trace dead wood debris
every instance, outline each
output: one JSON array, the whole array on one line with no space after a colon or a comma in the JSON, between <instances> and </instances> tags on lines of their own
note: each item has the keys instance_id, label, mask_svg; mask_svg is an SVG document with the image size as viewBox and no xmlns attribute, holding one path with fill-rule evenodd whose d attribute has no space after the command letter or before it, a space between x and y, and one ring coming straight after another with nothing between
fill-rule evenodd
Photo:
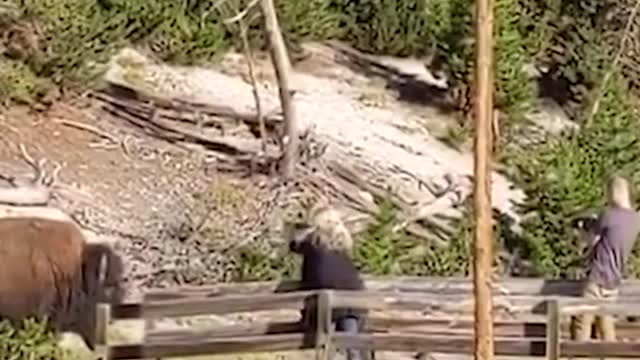
<instances>
[{"instance_id":1,"label":"dead wood debris","mask_svg":"<svg viewBox=\"0 0 640 360\"><path fill-rule=\"evenodd\" d=\"M32 206L41 205L45 205L50 201L52 189L55 185L58 174L62 168L61 164L56 164L54 169L49 176L44 169L47 159L43 158L37 161L28 153L24 144L19 144L20 155L27 165L32 169L34 174L32 179L28 180L21 179L11 176L0 174L0 179L9 185L6 187L0 187L0 203L11 205L28 205Z\"/></svg>"},{"instance_id":2,"label":"dead wood debris","mask_svg":"<svg viewBox=\"0 0 640 360\"><path fill-rule=\"evenodd\" d=\"M200 148L205 154L205 165L219 172L246 172L253 174L275 175L282 156L278 141L283 125L282 116L268 115L263 116L268 138L266 151L262 152L262 143L257 114L241 113L229 107L214 105L195 104L182 100L170 98L160 98L156 95L149 95L138 89L121 89L124 85L118 84L119 89L103 90L92 95L101 101L105 110L158 137L171 142L186 144ZM446 238L452 232L444 221L425 215L414 199L406 199L389 191L384 184L384 171L364 165L359 169L343 159L323 156L328 144L319 144L309 132L301 135L296 181L299 188L317 198L323 198L353 211L359 223L354 229L356 233L365 227L378 212L378 204L381 199L390 199L399 210L400 220L406 219L398 230L429 241L439 246L446 246ZM445 189L430 189L435 201L457 189L448 185Z\"/></svg>"}]
</instances>

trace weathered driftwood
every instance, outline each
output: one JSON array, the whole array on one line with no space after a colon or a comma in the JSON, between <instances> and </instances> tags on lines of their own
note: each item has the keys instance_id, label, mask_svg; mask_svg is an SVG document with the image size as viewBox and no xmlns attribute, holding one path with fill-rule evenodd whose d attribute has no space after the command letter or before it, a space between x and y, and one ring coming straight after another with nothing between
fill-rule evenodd
<instances>
[{"instance_id":1,"label":"weathered driftwood","mask_svg":"<svg viewBox=\"0 0 640 360\"><path fill-rule=\"evenodd\" d=\"M258 154L261 149L261 145L258 140L250 138L243 138L235 136L220 136L204 135L195 129L191 129L183 124L173 122L167 118L163 118L156 109L143 109L130 107L114 106L109 104L105 106L107 110L116 115L127 120L137 126L152 131L155 135L172 142L181 141L187 141L203 145L207 148L212 150L235 155ZM279 151L272 145L267 147L265 157L275 158L279 158Z\"/></svg>"},{"instance_id":2,"label":"weathered driftwood","mask_svg":"<svg viewBox=\"0 0 640 360\"><path fill-rule=\"evenodd\" d=\"M9 187L0 187L0 204L21 205L46 205L51 197L51 189L55 184L58 173L61 169L61 165L57 164L51 175L48 175L44 169L47 159L43 158L37 162L27 151L24 145L20 143L19 147L21 157L33 171L34 175L32 179L27 181L10 176L0 174L0 179L8 183Z\"/></svg>"},{"instance_id":3,"label":"weathered driftwood","mask_svg":"<svg viewBox=\"0 0 640 360\"><path fill-rule=\"evenodd\" d=\"M160 110L161 115L171 119L196 123L195 115L199 113L210 116L233 119L254 125L258 125L257 114L241 112L234 109L228 106L220 105L205 104L170 98L165 98L155 95L150 94L141 89L136 89L132 84L130 88L125 88L124 85L120 85L110 84L110 86L100 91L92 93L92 96L102 101L110 103L117 106L124 107L139 111L146 112L154 108ZM271 127L282 126L283 120L281 113L274 114L275 111L267 111L264 117L266 127ZM212 122L206 122L202 125L211 125L214 120L209 120Z\"/></svg>"},{"instance_id":4,"label":"weathered driftwood","mask_svg":"<svg viewBox=\"0 0 640 360\"><path fill-rule=\"evenodd\" d=\"M208 168L226 172L274 173L276 165L283 155L274 142L278 142L283 121L281 116L263 116L270 143L265 144L266 152L262 150L263 145L258 131L250 130L259 123L255 114L244 114L237 110L226 106L197 104L149 93L132 85L130 89L120 83L93 95L104 104L104 109L142 129L152 135L174 143L199 145L204 149ZM297 164L297 175L299 186L321 198L325 198L338 205L351 209L363 219L353 229L359 231L364 229L378 211L378 201L389 198L399 210L398 217L402 224L398 229L441 246L448 245L444 240L452 232L445 221L430 216L423 220L421 215L416 216L415 204L412 199L405 199L398 195L391 193L384 186L367 175L376 169L361 169L347 165L346 159L326 158L319 155L308 159L308 139L304 139L299 151L304 163ZM232 135L223 129L229 125L228 117L248 126L245 132L238 125ZM448 193L449 189L441 190L436 189L434 202ZM378 174L378 178L384 178L384 174ZM205 120L201 114L209 116Z\"/></svg>"},{"instance_id":5,"label":"weathered driftwood","mask_svg":"<svg viewBox=\"0 0 640 360\"><path fill-rule=\"evenodd\" d=\"M0 218L30 217L34 217L62 221L73 222L72 218L65 212L57 208L42 206L21 206L0 204Z\"/></svg>"}]
</instances>

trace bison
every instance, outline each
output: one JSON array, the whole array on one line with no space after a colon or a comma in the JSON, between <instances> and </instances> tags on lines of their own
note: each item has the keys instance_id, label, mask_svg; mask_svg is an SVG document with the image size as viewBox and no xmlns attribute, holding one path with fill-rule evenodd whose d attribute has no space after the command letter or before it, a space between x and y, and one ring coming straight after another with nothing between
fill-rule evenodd
<instances>
[{"instance_id":1,"label":"bison","mask_svg":"<svg viewBox=\"0 0 640 360\"><path fill-rule=\"evenodd\" d=\"M349 290L364 290L364 283L350 255L352 248L352 238L336 210L328 206L316 206L311 212L308 220L304 223L295 224L289 240L289 251L299 254L303 257L300 286L300 290L330 289ZM337 331L357 333L363 330L365 324L366 310L343 308L333 309L332 318ZM356 351L347 348L347 360L354 360L372 359L374 354L367 351ZM315 328L315 320L314 311L306 306L302 313L303 322L312 329Z\"/></svg>"},{"instance_id":2,"label":"bison","mask_svg":"<svg viewBox=\"0 0 640 360\"><path fill-rule=\"evenodd\" d=\"M80 228L74 222L34 217L17 217L13 218L0 218L0 318L18 320L28 317L39 317L46 316L52 329L58 332L69 331L79 334L93 351L95 338L95 307L98 302L116 303L122 300L123 292L121 286L123 267L121 260L108 245L87 242Z\"/></svg>"}]
</instances>

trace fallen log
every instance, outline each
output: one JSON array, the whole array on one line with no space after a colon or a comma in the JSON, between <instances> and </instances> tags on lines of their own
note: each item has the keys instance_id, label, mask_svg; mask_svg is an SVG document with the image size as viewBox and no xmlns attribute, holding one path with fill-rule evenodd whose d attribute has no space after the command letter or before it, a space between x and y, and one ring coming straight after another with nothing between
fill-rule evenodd
<instances>
[{"instance_id":1,"label":"fallen log","mask_svg":"<svg viewBox=\"0 0 640 360\"><path fill-rule=\"evenodd\" d=\"M228 106L198 103L181 99L167 98L151 94L130 84L125 85L121 84L110 83L108 87L99 91L94 92L90 95L97 99L110 104L139 111L147 110L152 106L158 108L165 116L195 123L196 122L183 114L189 114L200 113L206 115L220 117L224 117L241 121L253 125L259 126L258 115L244 112L238 111ZM266 127L276 127L283 125L283 118L281 114L274 114L274 110L264 114L264 119Z\"/></svg>"}]
</instances>

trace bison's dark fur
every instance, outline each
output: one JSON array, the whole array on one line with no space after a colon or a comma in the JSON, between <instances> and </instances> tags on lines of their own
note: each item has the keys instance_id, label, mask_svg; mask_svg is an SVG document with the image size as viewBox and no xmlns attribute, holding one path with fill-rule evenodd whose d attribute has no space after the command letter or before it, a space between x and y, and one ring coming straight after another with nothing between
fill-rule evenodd
<instances>
[{"instance_id":1,"label":"bison's dark fur","mask_svg":"<svg viewBox=\"0 0 640 360\"><path fill-rule=\"evenodd\" d=\"M92 350L94 345L95 317L95 305L99 302L115 303L121 301L122 293L120 286L123 267L119 257L115 255L110 247L105 245L87 243L81 231L74 223L41 218L1 218L0 226L0 317L15 320L33 316L47 316L54 330L59 331L72 331L79 334Z\"/></svg>"}]
</instances>

